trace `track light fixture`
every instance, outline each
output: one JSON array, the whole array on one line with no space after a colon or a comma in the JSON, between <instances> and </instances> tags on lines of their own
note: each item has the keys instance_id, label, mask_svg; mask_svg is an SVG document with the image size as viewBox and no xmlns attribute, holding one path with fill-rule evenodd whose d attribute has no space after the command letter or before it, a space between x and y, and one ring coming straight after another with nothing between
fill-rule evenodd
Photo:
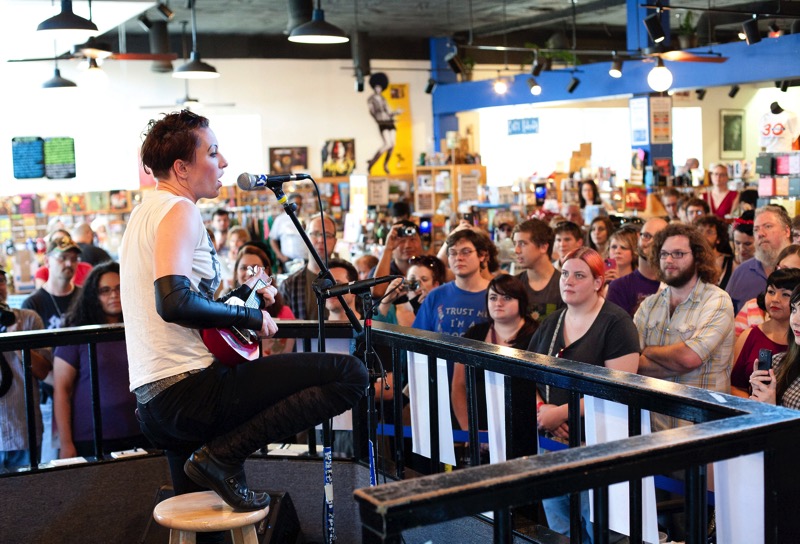
<instances>
[{"instance_id":1,"label":"track light fixture","mask_svg":"<svg viewBox=\"0 0 800 544\"><path fill-rule=\"evenodd\" d=\"M612 60L612 63L608 73L611 77L616 78L622 78L622 70L623 60L615 55Z\"/></svg>"},{"instance_id":2,"label":"track light fixture","mask_svg":"<svg viewBox=\"0 0 800 544\"><path fill-rule=\"evenodd\" d=\"M508 91L508 81L504 78L500 77L498 73L498 78L494 81L493 85L493 89L495 93L499 95L505 95Z\"/></svg>"},{"instance_id":3,"label":"track light fixture","mask_svg":"<svg viewBox=\"0 0 800 544\"><path fill-rule=\"evenodd\" d=\"M161 16L167 21L171 21L174 17L174 12L170 9L168 5L163 2L159 2L157 6L157 10Z\"/></svg>"},{"instance_id":4,"label":"track light fixture","mask_svg":"<svg viewBox=\"0 0 800 544\"><path fill-rule=\"evenodd\" d=\"M761 41L761 37L758 28L758 22L755 13L752 18L746 21L742 25L742 30L745 36L746 43L749 45L755 44Z\"/></svg>"},{"instance_id":5,"label":"track light fixture","mask_svg":"<svg viewBox=\"0 0 800 544\"><path fill-rule=\"evenodd\" d=\"M656 44L660 43L666 39L666 35L661 22L661 18L662 10L657 8L656 12L644 18L643 22L644 22L647 32L651 40Z\"/></svg>"},{"instance_id":6,"label":"track light fixture","mask_svg":"<svg viewBox=\"0 0 800 544\"><path fill-rule=\"evenodd\" d=\"M653 90L657 92L662 92L667 91L673 82L673 76L667 67L665 67L662 59L658 56L656 66L649 73L647 77L648 84L651 88Z\"/></svg>"},{"instance_id":7,"label":"track light fixture","mask_svg":"<svg viewBox=\"0 0 800 544\"><path fill-rule=\"evenodd\" d=\"M428 94L432 94L432 93L435 89L437 85L436 81L432 78L429 78L428 82L425 88L425 93Z\"/></svg>"},{"instance_id":8,"label":"track light fixture","mask_svg":"<svg viewBox=\"0 0 800 544\"><path fill-rule=\"evenodd\" d=\"M704 99L707 92L707 90L703 88L699 89L698 88L695 92L698 100L701 101Z\"/></svg>"},{"instance_id":9,"label":"track light fixture","mask_svg":"<svg viewBox=\"0 0 800 544\"><path fill-rule=\"evenodd\" d=\"M137 21L139 25L145 32L149 32L152 26L152 22L149 19L146 14L143 14L138 17Z\"/></svg>"},{"instance_id":10,"label":"track light fixture","mask_svg":"<svg viewBox=\"0 0 800 544\"><path fill-rule=\"evenodd\" d=\"M781 83L780 90L783 92L787 92L791 82L791 80L785 80Z\"/></svg>"},{"instance_id":11,"label":"track light fixture","mask_svg":"<svg viewBox=\"0 0 800 544\"><path fill-rule=\"evenodd\" d=\"M740 89L739 85L733 84L735 85L732 85L728 93L729 98L733 98L736 96Z\"/></svg>"},{"instance_id":12,"label":"track light fixture","mask_svg":"<svg viewBox=\"0 0 800 544\"><path fill-rule=\"evenodd\" d=\"M318 44L328 44L345 43L350 40L342 29L332 24L325 21L324 11L321 7L321 0L317 0L317 5L313 11L312 16L312 20L293 29L290 34L288 40L295 43Z\"/></svg>"},{"instance_id":13,"label":"track light fixture","mask_svg":"<svg viewBox=\"0 0 800 544\"><path fill-rule=\"evenodd\" d=\"M539 59L538 51L534 51L534 59L532 63L531 70L531 75L535 77L539 76L545 67L545 62Z\"/></svg>"},{"instance_id":14,"label":"track light fixture","mask_svg":"<svg viewBox=\"0 0 800 544\"><path fill-rule=\"evenodd\" d=\"M542 93L542 88L539 84L534 77L529 77L527 81L530 91L533 96L538 96Z\"/></svg>"},{"instance_id":15,"label":"track light fixture","mask_svg":"<svg viewBox=\"0 0 800 544\"><path fill-rule=\"evenodd\" d=\"M467 70L463 62L458 55L458 51L454 51L447 54L444 59L448 64L451 70L457 75L463 74Z\"/></svg>"},{"instance_id":16,"label":"track light fixture","mask_svg":"<svg viewBox=\"0 0 800 544\"><path fill-rule=\"evenodd\" d=\"M570 81L566 89L569 94L573 93L579 85L580 83L580 79L574 76L573 76Z\"/></svg>"},{"instance_id":17,"label":"track light fixture","mask_svg":"<svg viewBox=\"0 0 800 544\"><path fill-rule=\"evenodd\" d=\"M768 37L772 38L776 38L781 36L784 34L778 25L776 21L774 21L768 25L769 32Z\"/></svg>"}]
</instances>

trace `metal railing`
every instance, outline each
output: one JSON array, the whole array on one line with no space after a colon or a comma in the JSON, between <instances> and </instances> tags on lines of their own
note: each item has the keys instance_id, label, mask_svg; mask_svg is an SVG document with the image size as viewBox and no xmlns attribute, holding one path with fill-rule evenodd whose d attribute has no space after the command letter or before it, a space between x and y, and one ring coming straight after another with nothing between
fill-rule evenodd
<instances>
[{"instance_id":1,"label":"metal railing","mask_svg":"<svg viewBox=\"0 0 800 544\"><path fill-rule=\"evenodd\" d=\"M700 543L706 540L706 464L756 452L764 452L765 543L800 541L800 517L794 513L800 504L800 475L795 469L794 454L800 450L800 412L655 379L469 340L375 322L372 337L375 345L390 349L392 361L382 361L394 372L393 435L403 436L401 402L405 368L399 363L402 350L428 355L431 457L428 476L404 480L403 440L396 440L392 460L397 482L356 490L355 496L360 508L364 542L399 542L402 530L494 511L495 542L511 542L511 509L546 498L592 489L596 507L595 542L608 541L608 484L630 482L631 542L641 542L641 478L683 469L686 475L687 543ZM438 358L467 364L469 385L477 370L489 370L506 375L506 428L508 462L443 472L438 453L436 362ZM0 334L0 351L23 350L29 443L36 447L30 349L85 343L89 345L93 406L95 450L98 461L104 458L95 344L124 339L124 325L111 325ZM540 456L535 455L536 431L534 382L569 390L571 448ZM630 438L579 448L581 393L628 405ZM696 425L638 436L643 409L690 421ZM309 339L317 336L317 323L309 321L282 322L278 337ZM326 326L326 338L350 338L353 331L348 323L332 323ZM470 391L470 448L478 444L474 394ZM364 429L365 414L362 406L353 413L356 429ZM367 461L363 437L356 433L357 453L361 461ZM471 465L479 465L473 448Z\"/></svg>"}]
</instances>

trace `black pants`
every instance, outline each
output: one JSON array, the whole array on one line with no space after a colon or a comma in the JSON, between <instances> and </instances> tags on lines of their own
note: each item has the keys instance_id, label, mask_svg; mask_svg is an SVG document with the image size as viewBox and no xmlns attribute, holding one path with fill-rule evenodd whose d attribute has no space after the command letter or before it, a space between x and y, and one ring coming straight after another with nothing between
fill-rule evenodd
<instances>
[{"instance_id":1,"label":"black pants","mask_svg":"<svg viewBox=\"0 0 800 544\"><path fill-rule=\"evenodd\" d=\"M245 455L272 442L291 436L351 408L365 393L367 385L367 372L362 362L352 356L326 353L277 354L230 368L216 362L201 372L192 375L172 386L147 403L138 407L142 431L155 446L166 450L176 494L200 490L184 473L182 466L193 450L224 434L234 444L240 435L249 434L247 445L251 443L253 430L257 429L259 443ZM275 406L289 406L290 410L272 414L268 411Z\"/></svg>"}]
</instances>

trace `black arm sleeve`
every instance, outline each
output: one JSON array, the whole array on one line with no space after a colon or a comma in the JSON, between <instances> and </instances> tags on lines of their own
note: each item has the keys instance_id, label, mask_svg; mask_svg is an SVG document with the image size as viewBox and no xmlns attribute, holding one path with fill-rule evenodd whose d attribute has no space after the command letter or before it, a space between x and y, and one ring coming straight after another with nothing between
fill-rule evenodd
<instances>
[{"instance_id":1,"label":"black arm sleeve","mask_svg":"<svg viewBox=\"0 0 800 544\"><path fill-rule=\"evenodd\" d=\"M246 285L242 285L219 297L217 301L221 302L225 302L232 297L237 297L244 301L246 301L252 291L251 288Z\"/></svg>"},{"instance_id":2,"label":"black arm sleeve","mask_svg":"<svg viewBox=\"0 0 800 544\"><path fill-rule=\"evenodd\" d=\"M194 328L228 327L233 326L257 331L261 329L263 318L260 310L248 308L244 306L235 306L207 299L191 289L191 284L187 277L180 275L169 275L156 279L154 283L157 312L165 321L187 327Z\"/></svg>"}]
</instances>

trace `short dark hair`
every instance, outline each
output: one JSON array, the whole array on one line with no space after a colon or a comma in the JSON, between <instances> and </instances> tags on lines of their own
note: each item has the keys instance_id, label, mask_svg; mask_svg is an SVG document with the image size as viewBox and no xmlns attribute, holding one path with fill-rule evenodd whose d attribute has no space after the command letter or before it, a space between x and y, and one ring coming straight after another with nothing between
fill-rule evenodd
<instances>
[{"instance_id":1,"label":"short dark hair","mask_svg":"<svg viewBox=\"0 0 800 544\"><path fill-rule=\"evenodd\" d=\"M414 266L422 266L431 270L433 277L433 281L438 282L440 285L446 282L446 271L444 263L440 259L435 256L427 255L422 255L420 256L416 256L409 259L409 267Z\"/></svg>"},{"instance_id":2,"label":"short dark hair","mask_svg":"<svg viewBox=\"0 0 800 544\"><path fill-rule=\"evenodd\" d=\"M695 219L692 223L696 226L706 226L713 227L715 230L717 235L716 250L725 255L733 255L730 240L728 226L725 220L722 219L714 214L706 214Z\"/></svg>"},{"instance_id":3,"label":"short dark hair","mask_svg":"<svg viewBox=\"0 0 800 544\"><path fill-rule=\"evenodd\" d=\"M532 242L540 246L547 244L548 246L547 252L548 258L552 258L552 251L554 243L554 239L555 235L553 229L546 223L540 219L533 218L523 221L514 228L513 233L521 232L528 234Z\"/></svg>"},{"instance_id":4,"label":"short dark hair","mask_svg":"<svg viewBox=\"0 0 800 544\"><path fill-rule=\"evenodd\" d=\"M662 193L662 198L665 197L671 197L680 198L681 194L676 188L672 187L667 187Z\"/></svg>"},{"instance_id":5,"label":"short dark hair","mask_svg":"<svg viewBox=\"0 0 800 544\"><path fill-rule=\"evenodd\" d=\"M677 223L672 223L656 234L651 251L653 260L660 263L660 253L666 240L671 237L683 236L688 238L695 265L696 272L701 281L710 284L716 284L720 272L716 266L715 257L706 239L694 226ZM661 267L659 266L659 277L663 282Z\"/></svg>"},{"instance_id":6,"label":"short dark hair","mask_svg":"<svg viewBox=\"0 0 800 544\"><path fill-rule=\"evenodd\" d=\"M696 207L700 207L704 210L704 214L710 214L710 208L708 202L700 198L694 197L688 199L684 207L686 209L691 206Z\"/></svg>"},{"instance_id":7,"label":"short dark hair","mask_svg":"<svg viewBox=\"0 0 800 544\"><path fill-rule=\"evenodd\" d=\"M577 240L583 240L583 232L579 225L571 221L562 221L557 223L554 229L554 236L565 233L570 234Z\"/></svg>"},{"instance_id":8,"label":"short dark hair","mask_svg":"<svg viewBox=\"0 0 800 544\"><path fill-rule=\"evenodd\" d=\"M145 171L152 174L156 179L167 179L175 160L182 160L192 164L200 139L196 130L209 127L209 120L188 110L182 111L165 115L161 120L150 120L144 134L144 139L140 153L141 161Z\"/></svg>"},{"instance_id":9,"label":"short dark hair","mask_svg":"<svg viewBox=\"0 0 800 544\"><path fill-rule=\"evenodd\" d=\"M733 230L735 232L737 231L752 237L753 236L754 216L754 210L745 210L739 218L734 219Z\"/></svg>"},{"instance_id":10,"label":"short dark hair","mask_svg":"<svg viewBox=\"0 0 800 544\"><path fill-rule=\"evenodd\" d=\"M216 217L217 216L224 216L228 217L230 214L230 212L223 208L216 208L212 214L212 218Z\"/></svg>"},{"instance_id":11,"label":"short dark hair","mask_svg":"<svg viewBox=\"0 0 800 544\"><path fill-rule=\"evenodd\" d=\"M337 258L333 258L328 260L328 269L338 268L342 268L346 270L349 282L353 282L358 280L358 272L354 265L348 261L341 259Z\"/></svg>"}]
</instances>

